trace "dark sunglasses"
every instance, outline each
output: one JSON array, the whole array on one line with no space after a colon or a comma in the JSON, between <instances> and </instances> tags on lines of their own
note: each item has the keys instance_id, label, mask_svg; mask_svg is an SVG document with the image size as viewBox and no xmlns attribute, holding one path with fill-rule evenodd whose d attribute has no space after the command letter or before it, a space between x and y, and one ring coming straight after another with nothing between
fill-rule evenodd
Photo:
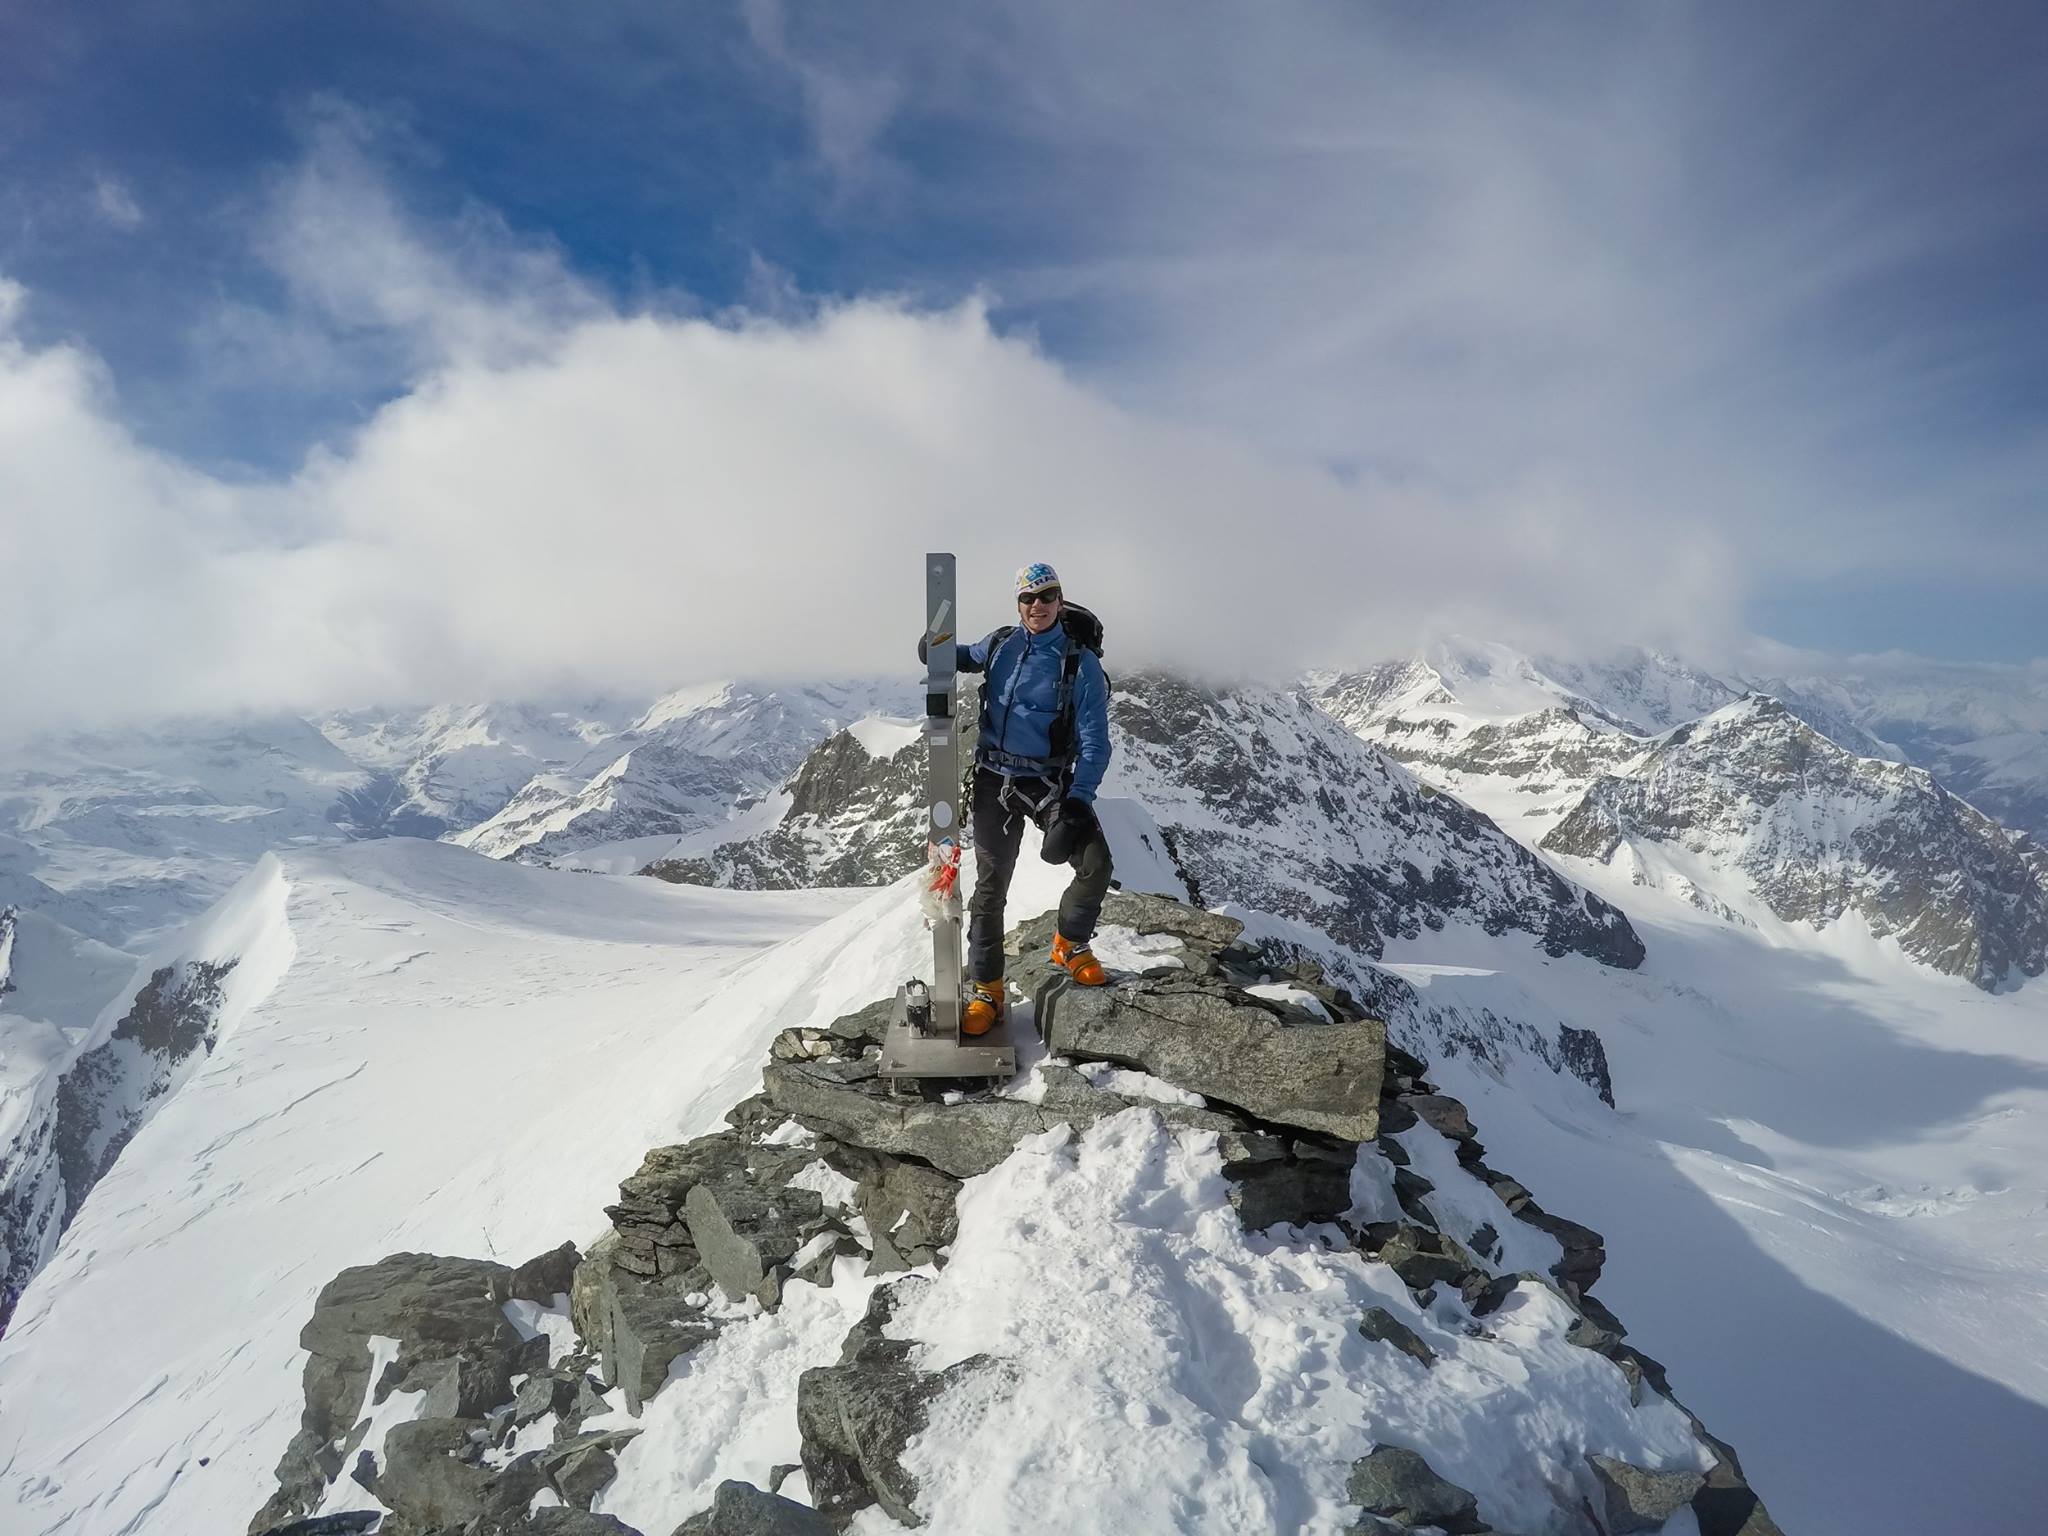
<instances>
[{"instance_id":1,"label":"dark sunglasses","mask_svg":"<svg viewBox=\"0 0 2048 1536\"><path fill-rule=\"evenodd\" d=\"M1058 602L1062 596L1060 587L1050 587L1036 592L1020 594L1017 601L1021 607L1039 603L1051 604Z\"/></svg>"}]
</instances>

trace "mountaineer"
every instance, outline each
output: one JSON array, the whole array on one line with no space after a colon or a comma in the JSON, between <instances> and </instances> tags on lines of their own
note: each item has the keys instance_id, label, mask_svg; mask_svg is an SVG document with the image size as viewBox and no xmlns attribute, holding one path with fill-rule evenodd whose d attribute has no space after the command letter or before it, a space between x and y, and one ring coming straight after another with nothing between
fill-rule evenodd
<instances>
[{"instance_id":1,"label":"mountaineer","mask_svg":"<svg viewBox=\"0 0 2048 1536\"><path fill-rule=\"evenodd\" d=\"M1051 959L1081 986L1102 986L1106 975L1089 947L1112 876L1111 852L1092 805L1111 758L1107 707L1109 686L1100 661L1102 625L1088 609L1064 602L1059 576L1041 561L1021 568L1014 583L1020 623L999 628L979 642L956 646L959 671L985 673L969 803L977 879L969 906L968 978L972 984L961 1027L966 1035L983 1035L1004 1016L1004 906L1026 817L1042 828L1046 861L1068 863L1075 872L1061 899Z\"/></svg>"}]
</instances>

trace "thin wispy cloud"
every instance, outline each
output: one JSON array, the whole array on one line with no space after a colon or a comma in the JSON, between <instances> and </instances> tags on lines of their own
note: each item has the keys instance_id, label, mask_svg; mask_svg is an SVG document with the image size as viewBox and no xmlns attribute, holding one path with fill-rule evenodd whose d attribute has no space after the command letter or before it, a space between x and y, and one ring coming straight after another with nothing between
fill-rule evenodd
<instances>
[{"instance_id":1,"label":"thin wispy cloud","mask_svg":"<svg viewBox=\"0 0 2048 1536\"><path fill-rule=\"evenodd\" d=\"M2012 109L2010 82L1956 82L1981 96L1892 143L1826 152L1826 99L1891 61L1863 43L1813 53L1805 97L1784 94L1795 72L1725 11L1670 6L1628 13L1593 32L1562 11L1497 13L1486 27L1426 26L1395 11L1307 7L1139 9L984 6L944 27L790 30L778 43L814 76L894 64L905 91L897 140L971 132L999 149L927 191L975 207L995 180L1010 228L1059 231L1031 260L989 277L1000 300L1035 313L1121 398L1249 437L1285 454L1378 468L1441 494L1578 502L1611 540L1664 538L1673 528L1714 526L1763 560L1846 578L1907 563L1963 571L1982 563L1987 543L2048 562L2048 519L2020 516L2010 489L2048 471L2041 437L1968 411L1970 387L2012 341L1957 323L1966 294L1945 308L1903 288L2013 232L2011 199L1981 177L2025 148L2039 121ZM1869 23L1896 41L1903 18L1880 9ZM1959 433L1948 454L1930 454L1930 434Z\"/></svg>"},{"instance_id":2,"label":"thin wispy cloud","mask_svg":"<svg viewBox=\"0 0 2048 1536\"><path fill-rule=\"evenodd\" d=\"M16 722L123 713L665 684L735 671L792 674L899 666L923 549L956 548L973 585L972 618L1000 622L1007 573L1026 558L1050 558L1116 618L1120 656L1227 670L1274 670L1377 653L1432 619L1471 623L1514 603L1533 632L1571 634L1589 607L1645 629L1658 626L1670 589L1560 537L1569 512L1538 516L1527 505L1449 504L1369 476L1344 475L1116 403L969 304L938 309L877 300L708 319L606 306L490 219L427 223L405 213L353 140L342 155L317 142L280 200L268 241L291 265L294 291L339 334L393 327L419 342L409 386L288 478L218 480L136 442L89 353L10 342L2 356L0 499L29 513L7 520L6 569L48 572L35 597L0 617L0 643L17 662ZM1693 622L1728 623L1719 574L1680 576ZM1694 571L1719 573L1719 553L1702 546Z\"/></svg>"},{"instance_id":3,"label":"thin wispy cloud","mask_svg":"<svg viewBox=\"0 0 2048 1536\"><path fill-rule=\"evenodd\" d=\"M98 215L108 225L125 232L137 229L145 222L145 215L128 184L120 178L103 172L93 177L91 193L92 204Z\"/></svg>"}]
</instances>

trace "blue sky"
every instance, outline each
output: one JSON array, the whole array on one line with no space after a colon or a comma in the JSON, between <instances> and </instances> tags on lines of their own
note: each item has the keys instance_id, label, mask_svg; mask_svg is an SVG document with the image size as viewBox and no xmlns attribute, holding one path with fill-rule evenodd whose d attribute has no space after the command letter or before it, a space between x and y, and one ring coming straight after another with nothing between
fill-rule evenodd
<instances>
[{"instance_id":1,"label":"blue sky","mask_svg":"<svg viewBox=\"0 0 2048 1536\"><path fill-rule=\"evenodd\" d=\"M1415 522L1484 568L1464 594L1390 604L1389 624L1474 626L1574 644L1621 638L1732 644L1749 632L1812 648L2012 660L2048 655L2048 201L2038 190L2048 151L2048 13L2033 5L1080 6L310 4L216 1L9 9L0 16L0 276L13 284L16 358L79 360L78 409L183 486L181 508L265 490L230 518L241 546L342 540L358 512L306 498L308 464L347 459L466 369L516 370L621 317L812 335L835 305L879 304L936 327L969 302L993 346L1024 350L1148 448L1181 432L1270 468L1255 519L1306 547L1331 536L1359 561L1402 554ZM1506 541L1535 587L1571 592L1521 607ZM499 515L480 501L467 510L472 536ZM1373 524L1354 547L1329 519ZM1417 585L1377 571L1357 591Z\"/></svg>"}]
</instances>

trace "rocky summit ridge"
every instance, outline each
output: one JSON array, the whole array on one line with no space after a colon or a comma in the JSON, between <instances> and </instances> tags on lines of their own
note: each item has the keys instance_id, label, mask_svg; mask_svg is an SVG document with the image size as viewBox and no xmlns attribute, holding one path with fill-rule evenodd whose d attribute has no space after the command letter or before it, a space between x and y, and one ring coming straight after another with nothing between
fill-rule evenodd
<instances>
[{"instance_id":1,"label":"rocky summit ridge","mask_svg":"<svg viewBox=\"0 0 2048 1536\"><path fill-rule=\"evenodd\" d=\"M892 1093L876 1070L892 1001L774 1039L758 1093L733 1107L723 1130L654 1150L623 1180L604 1235L581 1254L570 1244L520 1265L407 1253L346 1270L324 1287L303 1333L305 1410L272 1498L249 1527L272 1536L634 1536L822 1535L859 1521L962 1530L935 1511L929 1427L964 1395L996 1401L1029 1388L1035 1358L979 1352L947 1361L915 1332L957 1264L980 1258L987 1227L965 1219L975 1180L1118 1133L1103 1169L1128 1174L1132 1153L1176 1141L1220 1168L1219 1205L1243 1257L1346 1273L1381 1299L1352 1316L1338 1374L1426 1395L1433 1372L1480 1368L1546 1408L1517 1416L1518 1433L1537 1436L1515 1481L1462 1488L1432 1464L1429 1436L1321 1427L1292 1452L1327 1458L1331 1441L1356 1449L1320 1477L1348 1500L1351 1533L1485 1532L1489 1508L1508 1502L1524 1535L1655 1530L1687 1506L1703 1536L1767 1536L1776 1530L1732 1452L1671 1398L1665 1374L1591 1292L1606 1256L1597 1232L1546 1212L1517 1180L1490 1167L1465 1107L1433 1090L1424 1063L1388 1043L1384 1024L1313 966L1264 951L1235 920L1157 897L1115 894L1103 917L1145 963L1096 990L1073 989L1042 960L1050 919L1021 924L1008 938L1019 1027L1042 1031L1046 1053L1003 1088L937 1083ZM764 1327L812 1288L858 1288L843 1339L747 1387L792 1402L798 1443L755 1481L707 1479L652 1526L611 1514L621 1488L647 1475L634 1442L694 1418L693 1395L714 1390L690 1365ZM1616 1425L1661 1424L1665 1452L1633 1462L1574 1430L1573 1395L1593 1394ZM1118 1225L1172 1219L1112 1197ZM1119 1327L1174 1326L1134 1311ZM1152 1471L1139 1455L1123 1475L1140 1484Z\"/></svg>"}]
</instances>

